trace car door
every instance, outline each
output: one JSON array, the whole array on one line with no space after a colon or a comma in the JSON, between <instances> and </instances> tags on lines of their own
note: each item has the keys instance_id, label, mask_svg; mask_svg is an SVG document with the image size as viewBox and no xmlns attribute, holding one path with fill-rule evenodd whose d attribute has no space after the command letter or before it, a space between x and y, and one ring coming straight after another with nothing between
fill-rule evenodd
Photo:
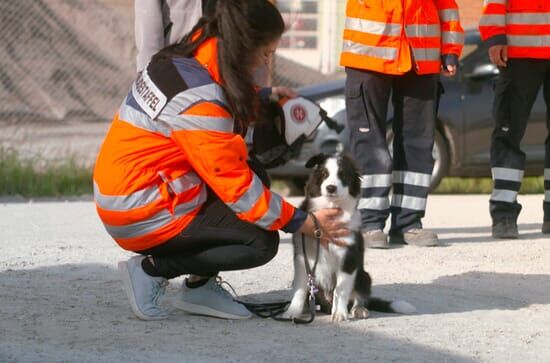
<instances>
[{"instance_id":1,"label":"car door","mask_svg":"<svg viewBox=\"0 0 550 363\"><path fill-rule=\"evenodd\" d=\"M494 125L493 114L494 85L498 77L498 70L489 60L487 47L480 45L471 55L464 60L462 69L464 80L464 91L463 100L464 106L465 146L463 163L465 167L482 168L490 175L490 151L491 137ZM546 135L546 110L541 89L532 110L525 135L522 141L522 149L526 154L527 169L539 168L544 160L544 143Z\"/></svg>"}]
</instances>

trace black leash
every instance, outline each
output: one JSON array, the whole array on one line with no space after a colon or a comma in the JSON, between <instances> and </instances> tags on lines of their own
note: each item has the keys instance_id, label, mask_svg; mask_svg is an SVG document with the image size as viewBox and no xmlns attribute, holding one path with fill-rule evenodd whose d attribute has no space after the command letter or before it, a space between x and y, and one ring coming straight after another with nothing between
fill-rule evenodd
<instances>
[{"instance_id":1,"label":"black leash","mask_svg":"<svg viewBox=\"0 0 550 363\"><path fill-rule=\"evenodd\" d=\"M304 234L301 235L302 241L302 247L307 277L308 296L309 316L307 319L301 319L295 318L291 319L279 317L279 315L285 312L291 301L284 301L268 303L254 303L239 301L238 302L242 304L253 313L261 318L271 318L277 321L290 321L296 324L308 324L314 321L316 309L315 296L318 290L315 284L315 272L319 257L322 232L317 218L311 213L310 213L315 225L314 235L316 239L316 255L313 266L310 267L307 257Z\"/></svg>"}]
</instances>

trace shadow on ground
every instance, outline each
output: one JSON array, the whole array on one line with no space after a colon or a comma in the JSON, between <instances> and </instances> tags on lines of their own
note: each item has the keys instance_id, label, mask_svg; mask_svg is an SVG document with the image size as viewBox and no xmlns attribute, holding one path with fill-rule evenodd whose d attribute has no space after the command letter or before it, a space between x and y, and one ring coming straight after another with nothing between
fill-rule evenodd
<instances>
[{"instance_id":1,"label":"shadow on ground","mask_svg":"<svg viewBox=\"0 0 550 363\"><path fill-rule=\"evenodd\" d=\"M469 362L474 360L445 351L441 351L406 340L375 333L366 329L368 321L355 321L342 324L331 324L326 317L317 319L310 325L300 326L256 318L246 321L229 321L188 315L174 310L170 320L153 322L138 321L132 314L115 272L111 267L97 264L69 265L23 270L7 270L0 273L0 318L5 339L0 344L0 356L7 360L37 360L47 361L68 359L82 361L173 361L181 359L187 361L302 361L321 360L364 361L369 360L392 361L440 361ZM545 275L525 275L473 272L439 279L430 284L396 284L375 286L375 294L385 297L398 295L416 305L421 314L441 314L476 310L501 309L515 310L529 305L550 303L550 279ZM264 301L288 298L290 291L270 291L243 297L249 300ZM536 291L532 291L522 282L528 279L536 279ZM174 299L176 287L171 284L166 300ZM28 345L21 357L21 344ZM387 315L374 313L374 319ZM396 318L409 318L392 314ZM303 354L298 360L296 354Z\"/></svg>"},{"instance_id":2,"label":"shadow on ground","mask_svg":"<svg viewBox=\"0 0 550 363\"><path fill-rule=\"evenodd\" d=\"M482 226L478 227L446 228L432 228L440 236L440 240L443 244L460 243L470 243L491 242L500 241L491 236L492 231L490 226ZM541 223L526 223L524 224L518 224L519 236L519 240L527 240L548 239L550 236L542 234L540 230L541 228ZM453 237L446 237L445 234L453 234ZM468 236L460 237L455 235L463 234ZM473 237L472 234L478 234Z\"/></svg>"}]
</instances>

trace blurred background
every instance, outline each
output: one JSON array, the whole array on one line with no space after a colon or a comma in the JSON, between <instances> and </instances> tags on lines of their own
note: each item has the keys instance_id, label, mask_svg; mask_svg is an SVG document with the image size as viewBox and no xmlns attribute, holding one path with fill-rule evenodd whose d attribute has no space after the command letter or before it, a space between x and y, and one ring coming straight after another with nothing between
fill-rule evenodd
<instances>
[{"instance_id":1,"label":"blurred background","mask_svg":"<svg viewBox=\"0 0 550 363\"><path fill-rule=\"evenodd\" d=\"M0 150L5 168L6 156L33 161L33 165L38 167L70 159L72 163L87 167L91 166L110 121L135 77L134 13L132 0L0 0L0 114ZM277 0L276 4L285 18L288 29L281 41L272 69L271 79L273 84L297 87L343 78L343 69L338 65L342 31L345 19L345 0ZM482 0L457 0L464 28L476 27L481 12ZM0 194L5 194L5 190L0 189Z\"/></svg>"}]
</instances>

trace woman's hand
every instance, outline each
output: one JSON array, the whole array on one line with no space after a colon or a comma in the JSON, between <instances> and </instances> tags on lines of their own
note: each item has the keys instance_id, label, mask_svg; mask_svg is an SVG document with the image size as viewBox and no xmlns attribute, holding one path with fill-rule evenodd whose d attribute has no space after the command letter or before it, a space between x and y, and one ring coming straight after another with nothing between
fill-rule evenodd
<instances>
[{"instance_id":1,"label":"woman's hand","mask_svg":"<svg viewBox=\"0 0 550 363\"><path fill-rule=\"evenodd\" d=\"M281 98L287 97L288 98L294 98L298 96L297 92L292 89L288 87L282 86L278 86L276 87L272 87L272 97L277 100Z\"/></svg>"},{"instance_id":2,"label":"woman's hand","mask_svg":"<svg viewBox=\"0 0 550 363\"><path fill-rule=\"evenodd\" d=\"M327 246L330 242L340 246L345 246L347 245L338 238L348 236L350 232L348 224L340 221L338 217L342 214L341 209L322 209L313 213L318 221L320 229L320 240L322 245ZM298 232L299 232L311 237L318 237L319 233L312 216L308 214L308 217Z\"/></svg>"}]
</instances>

